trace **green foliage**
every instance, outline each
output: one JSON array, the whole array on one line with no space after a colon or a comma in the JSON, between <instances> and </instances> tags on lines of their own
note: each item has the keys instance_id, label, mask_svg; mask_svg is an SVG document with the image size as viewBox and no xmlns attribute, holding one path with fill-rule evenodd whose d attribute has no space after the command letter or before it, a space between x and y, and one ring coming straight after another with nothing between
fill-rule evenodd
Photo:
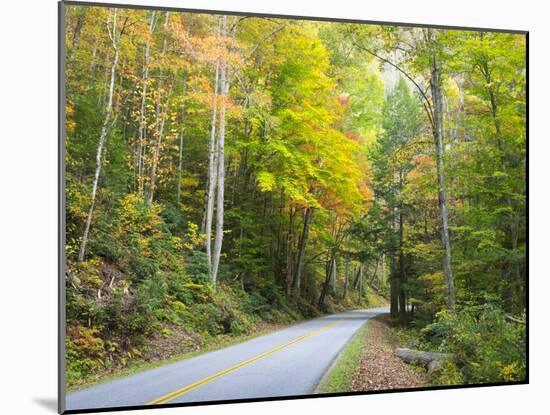
<instances>
[{"instance_id":1,"label":"green foliage","mask_svg":"<svg viewBox=\"0 0 550 415\"><path fill-rule=\"evenodd\" d=\"M97 337L98 331L97 327L91 329L82 327L67 326L67 336L65 340L67 365L66 370L67 382L72 383L92 373L102 366L105 352L103 339Z\"/></svg>"},{"instance_id":2,"label":"green foliage","mask_svg":"<svg viewBox=\"0 0 550 415\"><path fill-rule=\"evenodd\" d=\"M178 316L183 323L184 327L190 329L203 335L217 335L223 333L223 329L220 323L222 316L220 311L215 304L209 303L205 304L197 304L183 311L179 312Z\"/></svg>"},{"instance_id":3,"label":"green foliage","mask_svg":"<svg viewBox=\"0 0 550 415\"><path fill-rule=\"evenodd\" d=\"M520 381L525 379L526 373L525 359L526 355L525 330L525 325L513 322L507 321L501 308L491 303L487 303L483 305L466 305L455 311L443 311L438 314L435 322L424 329L423 333L435 343L440 351L455 354L459 357L462 372L466 383L478 383Z\"/></svg>"},{"instance_id":4,"label":"green foliage","mask_svg":"<svg viewBox=\"0 0 550 415\"><path fill-rule=\"evenodd\" d=\"M430 380L430 384L437 386L460 385L465 385L464 375L456 363L449 361L444 361L441 365L440 369L435 372Z\"/></svg>"},{"instance_id":5,"label":"green foliage","mask_svg":"<svg viewBox=\"0 0 550 415\"><path fill-rule=\"evenodd\" d=\"M192 276L194 281L201 284L207 284L210 280L209 276L207 259L205 253L197 250L193 250L186 264L186 270L188 274Z\"/></svg>"},{"instance_id":6,"label":"green foliage","mask_svg":"<svg viewBox=\"0 0 550 415\"><path fill-rule=\"evenodd\" d=\"M104 232L98 229L95 238L91 241L90 246L90 252L92 252L96 255L105 259L112 262L118 262L122 259L124 247L118 239L112 234L108 232Z\"/></svg>"}]
</instances>

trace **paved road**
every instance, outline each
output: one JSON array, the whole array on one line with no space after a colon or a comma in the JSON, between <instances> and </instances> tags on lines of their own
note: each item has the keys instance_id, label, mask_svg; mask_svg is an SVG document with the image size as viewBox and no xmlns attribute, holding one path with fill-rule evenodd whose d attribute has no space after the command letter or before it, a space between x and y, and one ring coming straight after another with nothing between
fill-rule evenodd
<instances>
[{"instance_id":1,"label":"paved road","mask_svg":"<svg viewBox=\"0 0 550 415\"><path fill-rule=\"evenodd\" d=\"M301 323L230 347L166 365L69 394L66 398L66 410L126 406L257 398L311 394L324 374L343 347L368 319L382 313L388 312L388 307L340 313Z\"/></svg>"}]
</instances>

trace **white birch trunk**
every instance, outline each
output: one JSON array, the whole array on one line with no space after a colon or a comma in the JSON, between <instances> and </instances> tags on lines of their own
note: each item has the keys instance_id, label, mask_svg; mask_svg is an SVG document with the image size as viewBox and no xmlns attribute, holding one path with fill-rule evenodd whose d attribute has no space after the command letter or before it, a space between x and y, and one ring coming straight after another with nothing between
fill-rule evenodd
<instances>
[{"instance_id":1,"label":"white birch trunk","mask_svg":"<svg viewBox=\"0 0 550 415\"><path fill-rule=\"evenodd\" d=\"M208 181L208 187L207 200L205 212L205 234L206 252L210 276L212 271L212 257L211 248L212 226L215 191L217 175L216 156L216 133L217 111L218 82L219 74L219 61L216 65L214 84L214 100L212 112L211 127L209 143L209 158Z\"/></svg>"},{"instance_id":2,"label":"white birch trunk","mask_svg":"<svg viewBox=\"0 0 550 415\"><path fill-rule=\"evenodd\" d=\"M215 288L216 286L223 239L224 204L225 170L224 148L225 138L225 124L226 102L229 89L229 82L227 78L227 67L224 55L221 60L220 69L220 85L221 97L219 123L218 146L217 181L217 194L216 217L216 230L214 246L214 251L212 259L212 271L211 276L212 284ZM223 38L226 34L226 18L225 14L222 18L222 27L221 32Z\"/></svg>"},{"instance_id":3,"label":"white birch trunk","mask_svg":"<svg viewBox=\"0 0 550 415\"><path fill-rule=\"evenodd\" d=\"M111 68L110 83L107 106L105 116L100 135L96 156L96 167L92 189L91 200L90 207L88 213L84 232L79 252L78 259L81 263L84 259L94 210L98 185L102 164L102 156L111 124L112 111L113 107L113 98L116 73L116 69L118 62L119 51L116 37L117 9L113 8L113 28L110 34L114 50L114 56Z\"/></svg>"}]
</instances>

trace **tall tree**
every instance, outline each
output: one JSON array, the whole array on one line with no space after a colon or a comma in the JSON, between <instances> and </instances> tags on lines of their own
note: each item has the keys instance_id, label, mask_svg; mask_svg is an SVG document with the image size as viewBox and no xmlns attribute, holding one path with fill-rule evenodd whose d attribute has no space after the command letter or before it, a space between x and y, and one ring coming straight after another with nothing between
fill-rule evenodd
<instances>
[{"instance_id":1,"label":"tall tree","mask_svg":"<svg viewBox=\"0 0 550 415\"><path fill-rule=\"evenodd\" d=\"M432 100L433 126L433 133L435 142L437 158L438 192L438 196L441 226L441 239L444 250L443 267L445 280L447 285L448 295L448 303L449 307L454 308L456 301L456 295L451 263L452 259L450 238L449 234L448 205L446 177L444 163L444 157L445 145L443 135L443 102L442 83L441 52L441 46L438 41L435 29L425 29L425 39L430 48L430 87Z\"/></svg>"},{"instance_id":2,"label":"tall tree","mask_svg":"<svg viewBox=\"0 0 550 415\"><path fill-rule=\"evenodd\" d=\"M220 61L220 88L221 92L220 97L219 132L217 147L218 145L217 164L217 183L216 230L214 246L214 251L212 259L212 265L211 278L213 286L216 286L222 246L224 229L223 225L224 219L224 212L225 172L225 131L227 99L230 83L228 77L228 71L227 58L223 52ZM221 38L225 40L227 33L227 16L223 15L221 19Z\"/></svg>"},{"instance_id":3,"label":"tall tree","mask_svg":"<svg viewBox=\"0 0 550 415\"><path fill-rule=\"evenodd\" d=\"M124 25L119 31L117 25L117 8L113 8L109 15L107 26L109 37L114 52L109 79L109 89L107 103L103 122L96 152L96 167L92 186L91 199L78 257L81 262L84 260L93 216L102 164L102 159L109 131L113 124L113 101L116 73L119 57L119 53L120 43L124 29Z\"/></svg>"},{"instance_id":4,"label":"tall tree","mask_svg":"<svg viewBox=\"0 0 550 415\"><path fill-rule=\"evenodd\" d=\"M220 58L216 57L215 65L213 99L213 103L211 119L210 136L208 144L208 179L207 177L208 189L205 211L205 234L206 252L210 275L211 280L212 278L212 228L216 187L217 183L217 171L218 167L216 151L217 150L216 131L219 87L220 67ZM221 36L221 18L218 27L218 37Z\"/></svg>"},{"instance_id":5,"label":"tall tree","mask_svg":"<svg viewBox=\"0 0 550 415\"><path fill-rule=\"evenodd\" d=\"M147 129L146 120L146 104L149 81L149 72L151 48L151 42L150 37L152 37L155 30L157 19L155 10L151 10L150 15L148 28L149 32L145 42L143 66L141 84L141 97L138 128L138 137L136 141L136 155L135 155L137 191L142 195L144 188L144 166L146 134Z\"/></svg>"},{"instance_id":6,"label":"tall tree","mask_svg":"<svg viewBox=\"0 0 550 415\"><path fill-rule=\"evenodd\" d=\"M158 125L156 133L156 142L153 146L152 153L152 161L150 170L149 187L147 195L147 201L149 205L153 202L155 192L157 184L157 172L160 159L161 150L165 132L165 126L168 108L168 104L171 94L174 81L170 82L166 96L164 93L164 74L162 68L159 71L159 85L157 93L158 97L157 98L155 118ZM166 59L168 36L168 26L170 13L166 11L163 29L163 44L160 59L164 60ZM161 100L167 101L162 104Z\"/></svg>"},{"instance_id":7,"label":"tall tree","mask_svg":"<svg viewBox=\"0 0 550 415\"><path fill-rule=\"evenodd\" d=\"M408 79L415 88L421 98L425 113L429 121L434 141L437 161L438 204L439 208L441 242L443 249L443 267L444 275L447 286L447 302L449 307L453 308L456 302L456 295L452 270L452 257L449 230L447 187L444 161L445 145L443 133L442 57L444 53L442 45L437 34L444 31L433 29L408 29L404 28L397 31L392 29L370 32L366 34L359 32L354 43L357 48L375 57L382 63L390 66L395 69ZM384 49L379 46L378 35L384 39L384 48L400 50L398 56L399 61L395 62L389 57L384 56ZM415 78L422 77L423 81L429 84L430 97ZM383 37L385 31L389 36Z\"/></svg>"}]
</instances>

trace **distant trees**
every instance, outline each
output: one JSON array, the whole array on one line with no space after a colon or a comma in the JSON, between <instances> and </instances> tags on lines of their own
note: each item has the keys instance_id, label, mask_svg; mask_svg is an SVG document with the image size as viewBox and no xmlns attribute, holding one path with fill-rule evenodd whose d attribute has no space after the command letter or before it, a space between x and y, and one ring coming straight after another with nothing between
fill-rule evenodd
<instances>
[{"instance_id":1,"label":"distant trees","mask_svg":"<svg viewBox=\"0 0 550 415\"><path fill-rule=\"evenodd\" d=\"M400 313L403 318L407 308L407 278L405 246L405 226L408 221L409 209L402 195L408 180L408 174L414 166L410 156L421 148L426 146L420 142L420 134L422 125L421 108L417 98L412 95L405 79L401 76L393 91L388 94L383 109L383 120L382 124L384 132L371 150L370 155L373 179L372 184L377 209L373 211L368 220L373 221L379 227L387 229L387 235L382 236L374 242L382 245L381 252L387 252L390 256L390 297L391 313L396 316Z\"/></svg>"}]
</instances>

